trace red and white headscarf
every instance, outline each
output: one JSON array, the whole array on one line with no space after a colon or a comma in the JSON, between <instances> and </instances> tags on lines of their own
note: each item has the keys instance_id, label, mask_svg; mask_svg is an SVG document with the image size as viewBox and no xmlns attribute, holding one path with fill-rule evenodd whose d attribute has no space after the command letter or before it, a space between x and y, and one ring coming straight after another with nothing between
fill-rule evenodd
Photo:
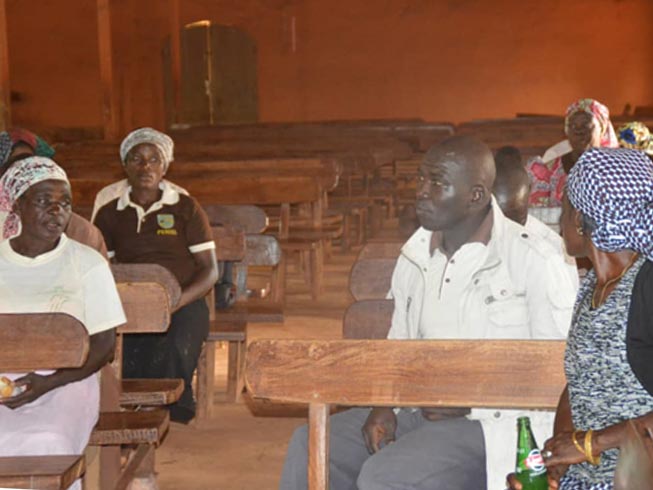
<instances>
[{"instance_id":1,"label":"red and white headscarf","mask_svg":"<svg viewBox=\"0 0 653 490\"><path fill-rule=\"evenodd\" d=\"M69 182L65 171L49 158L34 156L19 161L12 165L6 173L0 179L0 212L6 215L2 230L2 240L7 239L20 234L20 218L14 211L14 204L29 188L38 183L48 180L56 180Z\"/></svg>"},{"instance_id":2,"label":"red and white headscarf","mask_svg":"<svg viewBox=\"0 0 653 490\"><path fill-rule=\"evenodd\" d=\"M619 143L614 128L610 120L609 110L606 106L595 100L590 98L584 98L572 103L567 109L565 121L565 133L568 134L568 130L569 120L572 115L580 112L584 112L590 114L601 129L601 136L600 147L607 148L619 148Z\"/></svg>"}]
</instances>

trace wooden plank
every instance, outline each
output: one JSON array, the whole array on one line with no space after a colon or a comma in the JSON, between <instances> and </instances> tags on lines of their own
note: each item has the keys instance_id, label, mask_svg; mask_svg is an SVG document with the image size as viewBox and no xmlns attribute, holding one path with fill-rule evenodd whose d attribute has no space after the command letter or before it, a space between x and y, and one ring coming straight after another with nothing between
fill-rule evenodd
<instances>
[{"instance_id":1,"label":"wooden plank","mask_svg":"<svg viewBox=\"0 0 653 490\"><path fill-rule=\"evenodd\" d=\"M7 23L6 0L0 0L0 130L4 130L11 127L11 92L10 75L9 58L8 35Z\"/></svg>"},{"instance_id":2,"label":"wooden plank","mask_svg":"<svg viewBox=\"0 0 653 490\"><path fill-rule=\"evenodd\" d=\"M308 437L309 451L308 478L309 490L329 490L329 427L330 423L329 414L329 404L311 403L309 406L309 432Z\"/></svg>"},{"instance_id":3,"label":"wooden plank","mask_svg":"<svg viewBox=\"0 0 653 490\"><path fill-rule=\"evenodd\" d=\"M396 263L396 257L389 259L374 259L360 260L354 263L350 275L350 290L352 294L357 301L369 299L385 299L390 289L392 276Z\"/></svg>"},{"instance_id":4,"label":"wooden plank","mask_svg":"<svg viewBox=\"0 0 653 490\"><path fill-rule=\"evenodd\" d=\"M69 456L29 456L0 458L0 488L23 489L60 490L69 488L72 483L83 475L85 470L84 456L71 455Z\"/></svg>"},{"instance_id":5,"label":"wooden plank","mask_svg":"<svg viewBox=\"0 0 653 490\"><path fill-rule=\"evenodd\" d=\"M0 356L0 372L27 372L42 369L74 368L82 366L86 360L88 354L89 344L88 334L81 322L69 315L62 313L45 313L41 314L0 314L0 344L2 348L2 356Z\"/></svg>"},{"instance_id":6,"label":"wooden plank","mask_svg":"<svg viewBox=\"0 0 653 490\"><path fill-rule=\"evenodd\" d=\"M97 0L98 39L100 74L102 99L102 115L105 140L113 140L117 139L119 135L116 102L114 92L112 45L111 26L111 0Z\"/></svg>"},{"instance_id":7,"label":"wooden plank","mask_svg":"<svg viewBox=\"0 0 653 490\"><path fill-rule=\"evenodd\" d=\"M250 343L247 356L246 382L248 391L255 397L294 403L319 403L358 406L423 406L513 408L555 408L565 383L563 368L564 341L469 340L465 341L371 340L342 340L336 341L268 340Z\"/></svg>"},{"instance_id":8,"label":"wooden plank","mask_svg":"<svg viewBox=\"0 0 653 490\"><path fill-rule=\"evenodd\" d=\"M380 300L370 300L356 301L349 306L345 313L343 323L343 339L385 339L391 327L394 304L393 300L378 299Z\"/></svg>"},{"instance_id":9,"label":"wooden plank","mask_svg":"<svg viewBox=\"0 0 653 490\"><path fill-rule=\"evenodd\" d=\"M203 205L212 204L271 204L312 202L321 198L323 190L317 181L310 176L256 174L258 175L226 176L215 179L183 179L175 183L187 189L189 193ZM74 196L73 199L76 206L92 205L97 193L106 186L111 184L116 180L109 178L71 178L70 181Z\"/></svg>"}]
</instances>

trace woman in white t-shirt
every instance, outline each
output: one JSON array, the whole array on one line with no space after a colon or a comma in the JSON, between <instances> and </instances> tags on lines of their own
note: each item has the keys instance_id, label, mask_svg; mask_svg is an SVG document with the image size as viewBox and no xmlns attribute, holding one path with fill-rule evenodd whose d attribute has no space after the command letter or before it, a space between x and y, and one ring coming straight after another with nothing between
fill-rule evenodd
<instances>
[{"instance_id":1,"label":"woman in white t-shirt","mask_svg":"<svg viewBox=\"0 0 653 490\"><path fill-rule=\"evenodd\" d=\"M71 190L65 172L50 159L42 157L30 157L14 165L0 180L0 200L13 204L13 211L7 219L16 220L19 225L15 236L0 243L0 313L27 313L60 312L70 314L84 324L90 337L89 354L85 363L81 368L27 373L2 373L13 380L21 393L9 398L0 399L0 456L79 454L83 452L99 414L99 387L96 372L114 357L115 328L126 320L108 263L98 252L67 237L63 232L71 216ZM72 488L81 488L78 481Z\"/></svg>"}]
</instances>

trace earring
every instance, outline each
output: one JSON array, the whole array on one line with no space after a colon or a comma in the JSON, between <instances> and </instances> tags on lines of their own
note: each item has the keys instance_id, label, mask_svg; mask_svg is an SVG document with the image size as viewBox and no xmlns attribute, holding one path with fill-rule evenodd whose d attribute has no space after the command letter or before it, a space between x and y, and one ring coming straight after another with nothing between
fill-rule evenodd
<instances>
[{"instance_id":1,"label":"earring","mask_svg":"<svg viewBox=\"0 0 653 490\"><path fill-rule=\"evenodd\" d=\"M583 228L579 226L578 228L577 226L577 232L579 236L583 236L584 235Z\"/></svg>"}]
</instances>

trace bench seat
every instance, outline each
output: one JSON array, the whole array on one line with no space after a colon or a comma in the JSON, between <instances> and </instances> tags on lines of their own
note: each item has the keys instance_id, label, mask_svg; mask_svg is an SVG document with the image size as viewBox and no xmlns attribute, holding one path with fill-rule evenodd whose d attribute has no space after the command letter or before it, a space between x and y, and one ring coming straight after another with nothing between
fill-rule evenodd
<instances>
[{"instance_id":1,"label":"bench seat","mask_svg":"<svg viewBox=\"0 0 653 490\"><path fill-rule=\"evenodd\" d=\"M47 490L65 490L76 480L84 474L85 468L85 461L83 456L69 455L71 456L29 456L0 458L0 488L32 489Z\"/></svg>"},{"instance_id":2,"label":"bench seat","mask_svg":"<svg viewBox=\"0 0 653 490\"><path fill-rule=\"evenodd\" d=\"M123 412L103 412L91 435L89 445L104 446L131 444L147 444L158 445L166 434L169 427L169 414L167 410L158 409L149 411Z\"/></svg>"},{"instance_id":3,"label":"bench seat","mask_svg":"<svg viewBox=\"0 0 653 490\"><path fill-rule=\"evenodd\" d=\"M171 404L179 400L184 388L184 384L183 379L122 379L122 389L120 397L120 402L121 406L134 406L138 405L153 406L162 406Z\"/></svg>"}]
</instances>

